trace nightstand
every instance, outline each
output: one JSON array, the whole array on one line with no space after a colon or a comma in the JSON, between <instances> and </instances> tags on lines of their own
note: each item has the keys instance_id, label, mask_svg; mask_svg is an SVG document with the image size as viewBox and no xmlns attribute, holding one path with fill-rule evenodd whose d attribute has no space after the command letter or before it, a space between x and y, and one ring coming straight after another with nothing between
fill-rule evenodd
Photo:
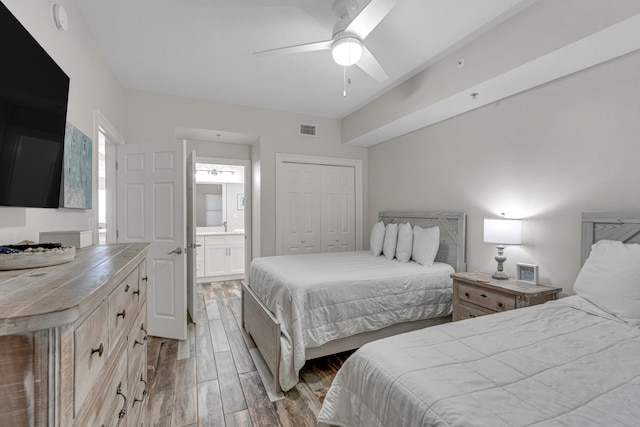
<instances>
[{"instance_id":1,"label":"nightstand","mask_svg":"<svg viewBox=\"0 0 640 427\"><path fill-rule=\"evenodd\" d=\"M526 284L515 280L498 280L492 279L490 274L482 273L465 273L452 273L453 285L453 321L476 317L544 303L548 301L558 299L561 288Z\"/></svg>"}]
</instances>

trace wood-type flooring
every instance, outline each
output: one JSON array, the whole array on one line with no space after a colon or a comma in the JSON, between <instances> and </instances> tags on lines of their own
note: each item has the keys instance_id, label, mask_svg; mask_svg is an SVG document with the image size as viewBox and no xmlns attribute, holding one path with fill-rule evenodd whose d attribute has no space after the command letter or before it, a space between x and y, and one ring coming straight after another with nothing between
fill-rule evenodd
<instances>
[{"instance_id":1,"label":"wood-type flooring","mask_svg":"<svg viewBox=\"0 0 640 427\"><path fill-rule=\"evenodd\" d=\"M249 351L256 348L254 342L241 328L241 312L240 281L227 281L198 285L194 324L190 324L189 339L183 342L172 340L150 337L148 344L148 375L149 383L148 426L224 426L228 427L249 426L316 427L316 418L324 397L338 369L350 354L349 352L308 361L300 374L301 381L280 400L271 403Z\"/></svg>"}]
</instances>

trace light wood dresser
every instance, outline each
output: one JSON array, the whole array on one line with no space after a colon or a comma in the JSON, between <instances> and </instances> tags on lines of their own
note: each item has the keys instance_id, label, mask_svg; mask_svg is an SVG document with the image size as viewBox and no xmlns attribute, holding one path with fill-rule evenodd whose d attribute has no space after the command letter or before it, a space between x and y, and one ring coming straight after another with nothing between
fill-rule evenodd
<instances>
[{"instance_id":1,"label":"light wood dresser","mask_svg":"<svg viewBox=\"0 0 640 427\"><path fill-rule=\"evenodd\" d=\"M513 280L498 280L492 279L490 274L482 273L455 273L451 275L453 282L453 311L452 320L455 321L540 304L558 298L561 288L533 285Z\"/></svg>"},{"instance_id":2,"label":"light wood dresser","mask_svg":"<svg viewBox=\"0 0 640 427\"><path fill-rule=\"evenodd\" d=\"M69 263L36 269L0 271L0 426L146 426L147 384L146 333L146 259L147 243L90 246L77 251L75 259Z\"/></svg>"}]
</instances>

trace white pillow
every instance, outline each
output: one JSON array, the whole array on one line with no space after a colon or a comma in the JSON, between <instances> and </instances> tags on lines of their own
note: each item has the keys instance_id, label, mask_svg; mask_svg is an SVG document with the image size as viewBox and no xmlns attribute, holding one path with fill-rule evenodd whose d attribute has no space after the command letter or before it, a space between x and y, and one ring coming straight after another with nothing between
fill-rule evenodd
<instances>
[{"instance_id":1,"label":"white pillow","mask_svg":"<svg viewBox=\"0 0 640 427\"><path fill-rule=\"evenodd\" d=\"M411 259L423 265L428 266L432 265L434 261L439 248L439 227L435 227L424 229L418 226L414 226L413 233L413 240L412 255Z\"/></svg>"},{"instance_id":2,"label":"white pillow","mask_svg":"<svg viewBox=\"0 0 640 427\"><path fill-rule=\"evenodd\" d=\"M373 226L371 231L370 238L370 253L374 256L379 256L382 252L383 245L385 233L385 228L384 224L381 220Z\"/></svg>"},{"instance_id":3,"label":"white pillow","mask_svg":"<svg viewBox=\"0 0 640 427\"><path fill-rule=\"evenodd\" d=\"M395 256L396 250L396 246L398 234L398 228L397 224L393 223L386 224L383 248L382 252L387 259L392 260Z\"/></svg>"},{"instance_id":4,"label":"white pillow","mask_svg":"<svg viewBox=\"0 0 640 427\"><path fill-rule=\"evenodd\" d=\"M640 244L624 244L618 241L603 240L592 245L591 253L578 275L574 287L574 292L597 306L603 310L621 319L632 326L640 326Z\"/></svg>"},{"instance_id":5,"label":"white pillow","mask_svg":"<svg viewBox=\"0 0 640 427\"><path fill-rule=\"evenodd\" d=\"M399 262L408 262L411 258L413 242L413 234L411 226L409 223L403 223L398 225L398 235L396 249L396 253L395 255Z\"/></svg>"}]
</instances>

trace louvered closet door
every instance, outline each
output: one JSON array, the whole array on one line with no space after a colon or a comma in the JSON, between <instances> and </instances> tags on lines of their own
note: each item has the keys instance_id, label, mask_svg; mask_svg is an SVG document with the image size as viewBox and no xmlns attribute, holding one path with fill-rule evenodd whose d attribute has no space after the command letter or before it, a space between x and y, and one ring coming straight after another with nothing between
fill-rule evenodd
<instances>
[{"instance_id":1,"label":"louvered closet door","mask_svg":"<svg viewBox=\"0 0 640 427\"><path fill-rule=\"evenodd\" d=\"M284 163L279 173L277 193L277 217L278 231L281 235L281 243L278 249L278 254L317 253L321 252L355 250L355 171L353 167L334 166L300 163Z\"/></svg>"}]
</instances>

